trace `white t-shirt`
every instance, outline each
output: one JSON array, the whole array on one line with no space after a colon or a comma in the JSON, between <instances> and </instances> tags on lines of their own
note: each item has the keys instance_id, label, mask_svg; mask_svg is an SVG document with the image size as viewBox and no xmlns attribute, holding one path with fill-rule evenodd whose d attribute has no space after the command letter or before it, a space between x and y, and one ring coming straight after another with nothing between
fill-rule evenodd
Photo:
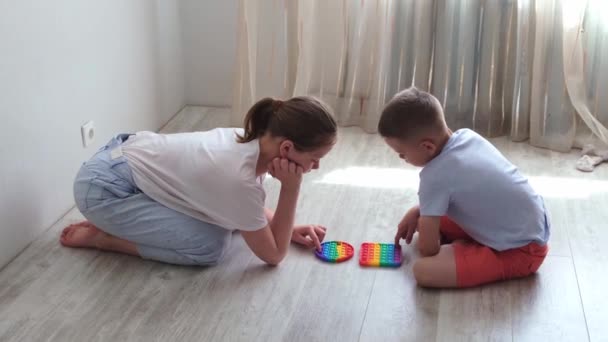
<instances>
[{"instance_id":1,"label":"white t-shirt","mask_svg":"<svg viewBox=\"0 0 608 342\"><path fill-rule=\"evenodd\" d=\"M169 134L158 134L151 132L139 132L127 140L122 146L122 150L131 168L136 185L148 196L169 208L209 223L231 230L255 231L264 227L268 224L264 211L265 193L262 184L264 177L256 177L255 171L259 154L259 140L243 144L236 141L236 133L243 134L243 129L227 128L219 128L204 132Z\"/></svg>"}]
</instances>

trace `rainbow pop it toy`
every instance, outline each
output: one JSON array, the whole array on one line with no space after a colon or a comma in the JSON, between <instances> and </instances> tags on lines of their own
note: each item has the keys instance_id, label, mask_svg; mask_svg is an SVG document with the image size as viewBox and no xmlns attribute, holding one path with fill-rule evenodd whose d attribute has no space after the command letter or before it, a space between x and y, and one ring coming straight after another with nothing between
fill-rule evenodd
<instances>
[{"instance_id":1,"label":"rainbow pop it toy","mask_svg":"<svg viewBox=\"0 0 608 342\"><path fill-rule=\"evenodd\" d=\"M363 243L361 247L359 263L362 266L391 267L398 267L402 264L401 251L401 247L398 245L386 243Z\"/></svg>"},{"instance_id":2,"label":"rainbow pop it toy","mask_svg":"<svg viewBox=\"0 0 608 342\"><path fill-rule=\"evenodd\" d=\"M315 255L320 259L324 261L335 263L342 262L347 260L351 258L354 254L354 250L353 246L348 243L341 241L330 241L321 243L322 250L320 251L315 250Z\"/></svg>"}]
</instances>

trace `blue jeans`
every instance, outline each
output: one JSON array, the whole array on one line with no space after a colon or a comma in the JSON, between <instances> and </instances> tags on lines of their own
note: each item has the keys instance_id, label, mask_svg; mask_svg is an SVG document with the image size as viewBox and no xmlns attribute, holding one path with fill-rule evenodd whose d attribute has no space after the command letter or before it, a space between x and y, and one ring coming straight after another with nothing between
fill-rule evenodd
<instances>
[{"instance_id":1,"label":"blue jeans","mask_svg":"<svg viewBox=\"0 0 608 342\"><path fill-rule=\"evenodd\" d=\"M144 258L168 263L184 265L214 265L222 258L228 248L232 235L230 230L199 220L166 207L150 198L138 188L134 182L131 169L121 152L120 145L129 138L129 134L121 134L110 140L108 144L100 149L91 159L83 164L77 175L74 185L74 194L77 207L86 218L104 232L136 244L139 254Z\"/></svg>"}]
</instances>

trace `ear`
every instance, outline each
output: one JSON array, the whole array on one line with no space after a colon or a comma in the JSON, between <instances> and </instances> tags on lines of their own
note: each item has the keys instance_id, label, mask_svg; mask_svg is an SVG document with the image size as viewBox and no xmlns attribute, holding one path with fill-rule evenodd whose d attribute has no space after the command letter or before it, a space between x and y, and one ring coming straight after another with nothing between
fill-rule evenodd
<instances>
[{"instance_id":1,"label":"ear","mask_svg":"<svg viewBox=\"0 0 608 342\"><path fill-rule=\"evenodd\" d=\"M429 140L423 140L420 145L423 149L428 155L432 155L436 153L437 147L433 141Z\"/></svg>"},{"instance_id":2,"label":"ear","mask_svg":"<svg viewBox=\"0 0 608 342\"><path fill-rule=\"evenodd\" d=\"M294 145L292 141L286 139L281 142L279 146L279 153L282 159L283 158L287 158L287 157L289 153L294 147Z\"/></svg>"}]
</instances>

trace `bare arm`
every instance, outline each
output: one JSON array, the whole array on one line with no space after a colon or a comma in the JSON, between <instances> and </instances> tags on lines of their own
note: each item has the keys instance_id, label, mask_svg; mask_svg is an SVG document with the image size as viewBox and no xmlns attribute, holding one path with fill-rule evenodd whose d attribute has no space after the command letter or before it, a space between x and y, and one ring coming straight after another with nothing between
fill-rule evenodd
<instances>
[{"instance_id":1,"label":"bare arm","mask_svg":"<svg viewBox=\"0 0 608 342\"><path fill-rule=\"evenodd\" d=\"M265 209L266 216L269 218L269 224L264 228L254 231L241 231L242 235L249 248L262 260L271 265L277 265L285 256L287 252L291 238L300 186L302 174L302 168L285 159L275 159L269 169L270 173L281 182L281 187L276 212L272 216L272 211Z\"/></svg>"},{"instance_id":2,"label":"bare arm","mask_svg":"<svg viewBox=\"0 0 608 342\"><path fill-rule=\"evenodd\" d=\"M415 205L408 211L398 225L398 229L395 238L394 242L397 246L401 239L405 239L407 244L411 243L414 233L417 231L419 222L420 214L420 209L419 205Z\"/></svg>"},{"instance_id":3,"label":"bare arm","mask_svg":"<svg viewBox=\"0 0 608 342\"><path fill-rule=\"evenodd\" d=\"M421 255L425 257L433 256L439 253L440 247L440 217L436 216L421 216L419 220L419 226L418 233L419 231L418 248Z\"/></svg>"}]
</instances>

